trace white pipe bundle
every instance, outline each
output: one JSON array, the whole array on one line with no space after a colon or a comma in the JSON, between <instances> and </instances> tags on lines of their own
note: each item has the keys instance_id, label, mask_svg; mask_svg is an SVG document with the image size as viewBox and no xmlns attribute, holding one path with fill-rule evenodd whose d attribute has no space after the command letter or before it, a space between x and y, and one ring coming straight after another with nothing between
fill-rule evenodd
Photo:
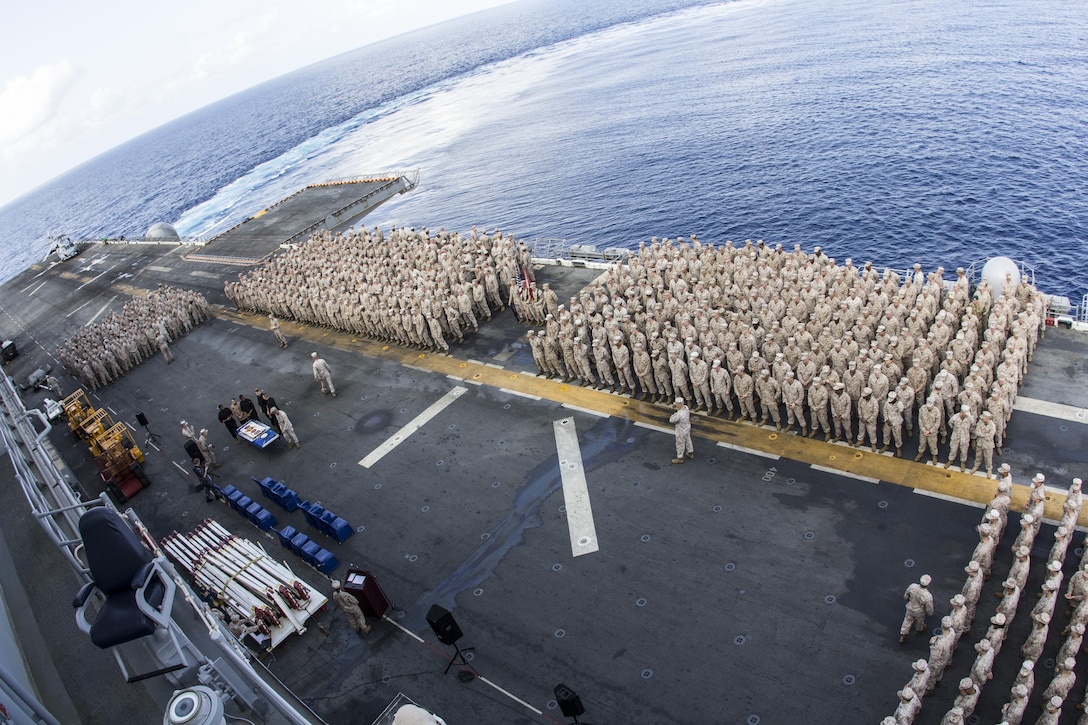
<instances>
[{"instance_id":1,"label":"white pipe bundle","mask_svg":"<svg viewBox=\"0 0 1088 725\"><path fill-rule=\"evenodd\" d=\"M306 605L301 603L311 601L310 588L295 576L289 567L271 557L259 544L233 535L214 520L206 519L202 526L195 530L194 535L212 536L216 540L227 542L243 556L258 559L257 565L278 583L274 589L289 602L291 607L297 609L306 609Z\"/></svg>"},{"instance_id":2,"label":"white pipe bundle","mask_svg":"<svg viewBox=\"0 0 1088 725\"><path fill-rule=\"evenodd\" d=\"M199 540L208 541L211 546L218 545L219 551L228 552L251 561L269 578L279 584L298 589L298 595L308 600L308 593L304 586L295 587L302 584L289 568L272 558L260 545L232 534L216 522L207 518L204 523L193 532L193 536Z\"/></svg>"},{"instance_id":3,"label":"white pipe bundle","mask_svg":"<svg viewBox=\"0 0 1088 725\"><path fill-rule=\"evenodd\" d=\"M279 619L279 613L271 610L270 602L255 593L233 578L231 571L222 569L214 563L204 560L204 551L189 541L186 537L175 532L163 540L162 545L167 552L186 569L197 583L214 593L243 617L252 620L264 631L268 625L275 626Z\"/></svg>"},{"instance_id":4,"label":"white pipe bundle","mask_svg":"<svg viewBox=\"0 0 1088 725\"><path fill-rule=\"evenodd\" d=\"M260 545L232 534L217 522L207 519L187 536L174 532L163 540L162 547L189 572L200 585L214 592L242 616L255 622L260 630L267 634L269 628L279 625L284 617L298 633L305 632L304 623L308 616L308 604L311 599L311 589L297 578L287 566L270 557Z\"/></svg>"}]
</instances>

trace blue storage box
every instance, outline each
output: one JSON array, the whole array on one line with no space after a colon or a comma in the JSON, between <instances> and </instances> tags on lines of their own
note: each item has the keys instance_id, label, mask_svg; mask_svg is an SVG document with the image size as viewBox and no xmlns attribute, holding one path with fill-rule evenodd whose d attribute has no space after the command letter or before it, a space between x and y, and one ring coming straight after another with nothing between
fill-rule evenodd
<instances>
[{"instance_id":1,"label":"blue storage box","mask_svg":"<svg viewBox=\"0 0 1088 725\"><path fill-rule=\"evenodd\" d=\"M303 556L302 550L304 546L310 542L309 537L304 533L297 533L291 540L290 547L296 554Z\"/></svg>"},{"instance_id":2,"label":"blue storage box","mask_svg":"<svg viewBox=\"0 0 1088 725\"><path fill-rule=\"evenodd\" d=\"M263 531L267 531L273 528L277 522L273 514L262 506L253 516L251 519L256 526Z\"/></svg>"},{"instance_id":3,"label":"blue storage box","mask_svg":"<svg viewBox=\"0 0 1088 725\"><path fill-rule=\"evenodd\" d=\"M319 544L311 540L307 542L301 547L300 554L308 563L315 566L317 565L316 558L317 553L323 549Z\"/></svg>"},{"instance_id":4,"label":"blue storage box","mask_svg":"<svg viewBox=\"0 0 1088 725\"><path fill-rule=\"evenodd\" d=\"M339 543L342 543L354 533L352 526L345 520L339 517L335 517L329 526L330 530L329 535Z\"/></svg>"},{"instance_id":5,"label":"blue storage box","mask_svg":"<svg viewBox=\"0 0 1088 725\"><path fill-rule=\"evenodd\" d=\"M276 532L282 546L287 548L291 548L291 540L299 532L292 526L285 526Z\"/></svg>"},{"instance_id":6,"label":"blue storage box","mask_svg":"<svg viewBox=\"0 0 1088 725\"><path fill-rule=\"evenodd\" d=\"M296 492L290 489L285 488L283 492L279 494L277 500L281 507L289 513L299 508L300 508L300 500Z\"/></svg>"},{"instance_id":7,"label":"blue storage box","mask_svg":"<svg viewBox=\"0 0 1088 725\"><path fill-rule=\"evenodd\" d=\"M340 565L337 557L326 549L321 548L314 556L313 566L326 575L328 575Z\"/></svg>"}]
</instances>

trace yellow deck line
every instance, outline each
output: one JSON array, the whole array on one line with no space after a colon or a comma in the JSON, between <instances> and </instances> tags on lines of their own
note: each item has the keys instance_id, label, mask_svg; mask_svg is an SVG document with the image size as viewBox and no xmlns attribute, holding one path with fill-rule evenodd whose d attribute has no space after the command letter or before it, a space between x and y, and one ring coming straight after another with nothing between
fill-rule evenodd
<instances>
[{"instance_id":1,"label":"yellow deck line","mask_svg":"<svg viewBox=\"0 0 1088 725\"><path fill-rule=\"evenodd\" d=\"M692 436L716 442L723 442L765 452L807 464L825 467L898 485L983 504L988 503L996 493L998 482L959 471L873 453L869 450L842 446L770 430L750 424L695 414L692 418ZM600 412L607 415L666 428L670 427L671 406L653 404L602 391L545 379L444 355L421 352L353 336L342 332L320 329L281 320L283 332L301 340L335 346L368 356L382 358L467 381L505 389ZM267 330L267 317L213 306L214 314L223 319ZM1056 520L1061 518L1065 495L1047 490L1045 518ZM1011 496L1013 510L1024 511L1030 486L1014 484ZM1081 513L1078 526L1088 525L1087 510Z\"/></svg>"}]
</instances>

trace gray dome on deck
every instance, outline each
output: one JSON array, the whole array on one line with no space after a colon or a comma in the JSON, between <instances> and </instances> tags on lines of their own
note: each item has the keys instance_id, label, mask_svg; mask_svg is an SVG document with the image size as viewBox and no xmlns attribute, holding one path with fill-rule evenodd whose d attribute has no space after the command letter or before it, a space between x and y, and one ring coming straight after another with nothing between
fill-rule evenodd
<instances>
[{"instance_id":1,"label":"gray dome on deck","mask_svg":"<svg viewBox=\"0 0 1088 725\"><path fill-rule=\"evenodd\" d=\"M176 239L180 240L180 236L174 227L170 223L159 222L151 226L145 234L145 238L150 239Z\"/></svg>"}]
</instances>

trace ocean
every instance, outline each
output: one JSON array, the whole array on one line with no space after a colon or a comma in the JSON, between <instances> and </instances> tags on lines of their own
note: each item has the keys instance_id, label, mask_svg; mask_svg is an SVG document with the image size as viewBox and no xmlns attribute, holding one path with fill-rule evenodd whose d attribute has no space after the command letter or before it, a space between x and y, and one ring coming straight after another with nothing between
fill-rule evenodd
<instances>
[{"instance_id":1,"label":"ocean","mask_svg":"<svg viewBox=\"0 0 1088 725\"><path fill-rule=\"evenodd\" d=\"M733 2L593 0L536 0L505 6L359 49L248 90L132 140L0 209L0 278L6 279L46 254L51 233L81 238L140 235L154 222L171 221L183 235L210 237L309 183L378 172L420 170L420 188L386 204L364 220L367 226L496 227L522 238L630 248L653 237L696 236L711 243L760 239L789 248L820 246L833 257L893 267L953 268L1002 254L1034 267L1040 288L1078 301L1088 290L1088 204L1083 171L1088 164L1088 8L1078 0L947 2L943 0L739 0Z\"/></svg>"}]
</instances>

